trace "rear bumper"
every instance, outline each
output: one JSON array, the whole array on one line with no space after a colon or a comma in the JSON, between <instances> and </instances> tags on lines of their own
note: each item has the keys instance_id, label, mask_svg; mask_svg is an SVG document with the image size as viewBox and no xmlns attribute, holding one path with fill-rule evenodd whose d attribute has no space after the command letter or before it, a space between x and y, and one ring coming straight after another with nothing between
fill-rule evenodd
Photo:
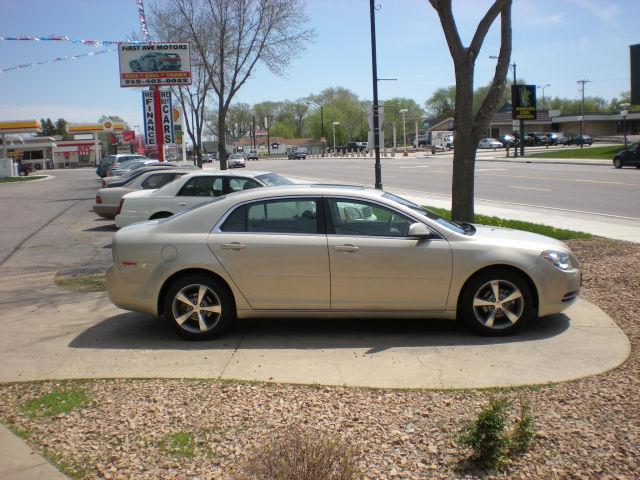
<instances>
[{"instance_id":1,"label":"rear bumper","mask_svg":"<svg viewBox=\"0 0 640 480\"><path fill-rule=\"evenodd\" d=\"M117 206L107 205L103 205L93 204L93 212L97 214L98 216L111 219L115 218L117 211Z\"/></svg>"},{"instance_id":2,"label":"rear bumper","mask_svg":"<svg viewBox=\"0 0 640 480\"><path fill-rule=\"evenodd\" d=\"M106 275L106 282L107 290L110 300L117 306L122 309L145 313L152 315L157 315L157 305L155 297L149 294L148 286L150 271L154 266L148 264L140 265L133 267L126 267L121 264L117 263L108 268Z\"/></svg>"}]
</instances>

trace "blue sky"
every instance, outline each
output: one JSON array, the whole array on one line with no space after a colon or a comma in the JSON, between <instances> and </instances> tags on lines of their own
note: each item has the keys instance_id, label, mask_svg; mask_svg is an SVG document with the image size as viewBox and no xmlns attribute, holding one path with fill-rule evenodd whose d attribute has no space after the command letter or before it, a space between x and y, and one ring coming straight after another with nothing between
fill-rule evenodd
<instances>
[{"instance_id":1,"label":"blue sky","mask_svg":"<svg viewBox=\"0 0 640 480\"><path fill-rule=\"evenodd\" d=\"M546 90L547 96L578 97L576 79L591 79L585 93L610 98L629 88L629 62L628 45L640 42L637 25L640 18L640 0L514 0L513 19L513 59L518 65L518 77L535 84L552 84ZM371 98L371 67L368 0L308 0L306 10L317 38L290 67L285 77L277 77L261 67L236 97L236 101L252 103L265 100L295 99L337 85L349 88L363 98ZM141 99L139 91L119 87L117 52L40 66L0 74L0 120L59 116L78 122L96 121L101 114L120 115L132 125L140 123ZM380 77L395 77L397 82L380 82L380 99L403 96L414 98L422 105L436 88L454 84L453 66L437 16L426 0L377 0L381 7L377 14L378 71ZM122 40L139 29L136 0L0 0L0 36L60 34L75 38L106 40ZM0 42L0 68L92 51L92 47L50 42L6 42ZM479 20L492 2L488 0L454 0L454 10L463 41L469 41ZM476 85L484 85L490 81L495 64L489 57L499 49L499 23L488 34L476 65Z\"/></svg>"}]
</instances>

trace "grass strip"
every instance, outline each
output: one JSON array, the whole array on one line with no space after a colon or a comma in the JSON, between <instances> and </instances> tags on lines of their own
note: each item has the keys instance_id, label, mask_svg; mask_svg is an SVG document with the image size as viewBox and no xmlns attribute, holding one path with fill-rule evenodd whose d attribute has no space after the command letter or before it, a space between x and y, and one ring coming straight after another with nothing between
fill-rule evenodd
<instances>
[{"instance_id":1,"label":"grass strip","mask_svg":"<svg viewBox=\"0 0 640 480\"><path fill-rule=\"evenodd\" d=\"M605 160L612 160L614 155L624 149L624 146L620 145L613 146L603 146L597 147L591 146L582 148L575 148L527 154L525 158L546 158L569 159Z\"/></svg>"},{"instance_id":2,"label":"grass strip","mask_svg":"<svg viewBox=\"0 0 640 480\"><path fill-rule=\"evenodd\" d=\"M97 274L66 276L55 276L55 283L59 286L71 290L87 292L98 292L106 290L106 276L102 273Z\"/></svg>"},{"instance_id":3,"label":"grass strip","mask_svg":"<svg viewBox=\"0 0 640 480\"><path fill-rule=\"evenodd\" d=\"M12 177L0 178L0 183L13 183L29 181L37 180L45 178L47 176L26 176L24 177Z\"/></svg>"},{"instance_id":4,"label":"grass strip","mask_svg":"<svg viewBox=\"0 0 640 480\"><path fill-rule=\"evenodd\" d=\"M556 228L551 226L523 221L517 220L510 220L498 217L476 214L474 223L479 224L521 230L539 234L562 240L577 239L587 239L594 237L590 234L583 232ZM451 219L451 210L426 206L424 207L438 214L447 219Z\"/></svg>"}]
</instances>

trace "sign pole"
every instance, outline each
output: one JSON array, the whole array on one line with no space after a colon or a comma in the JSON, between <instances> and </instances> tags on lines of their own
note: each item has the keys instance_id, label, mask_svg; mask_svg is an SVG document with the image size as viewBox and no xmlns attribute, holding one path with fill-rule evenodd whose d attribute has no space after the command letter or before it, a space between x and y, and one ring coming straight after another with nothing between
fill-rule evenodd
<instances>
[{"instance_id":1,"label":"sign pole","mask_svg":"<svg viewBox=\"0 0 640 480\"><path fill-rule=\"evenodd\" d=\"M161 101L160 90L158 86L151 87L153 94L153 102L155 122L155 126L156 144L158 159L160 162L164 162L164 149L163 151L164 128L162 120L162 114Z\"/></svg>"}]
</instances>

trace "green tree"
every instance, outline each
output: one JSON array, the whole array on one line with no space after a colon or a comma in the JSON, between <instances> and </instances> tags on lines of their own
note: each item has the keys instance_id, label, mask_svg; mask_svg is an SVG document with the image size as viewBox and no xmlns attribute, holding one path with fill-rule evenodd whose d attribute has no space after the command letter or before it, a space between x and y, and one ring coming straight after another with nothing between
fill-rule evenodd
<instances>
[{"instance_id":1,"label":"green tree","mask_svg":"<svg viewBox=\"0 0 640 480\"><path fill-rule=\"evenodd\" d=\"M431 117L438 119L443 119L454 116L455 110L455 104L456 86L450 86L448 87L441 87L435 90L431 96L425 103L426 112Z\"/></svg>"},{"instance_id":2,"label":"green tree","mask_svg":"<svg viewBox=\"0 0 640 480\"><path fill-rule=\"evenodd\" d=\"M582 99L570 99L558 97L554 97L547 100L548 109L555 109L560 110L562 115L567 115L580 114L582 111ZM609 112L609 103L603 97L585 97L584 104L584 112L588 113Z\"/></svg>"},{"instance_id":3,"label":"green tree","mask_svg":"<svg viewBox=\"0 0 640 480\"><path fill-rule=\"evenodd\" d=\"M395 97L384 101L384 132L385 138L383 143L387 146L393 146L393 125L395 122L396 128L396 142L397 146L403 146L403 126L403 118L401 110L405 109L409 110L404 114L406 127L407 137L412 137L415 130L415 122L418 121L418 127L420 130L425 116L425 113L418 103L412 99L403 97ZM407 144L410 145L409 139Z\"/></svg>"},{"instance_id":4,"label":"green tree","mask_svg":"<svg viewBox=\"0 0 640 480\"><path fill-rule=\"evenodd\" d=\"M40 121L41 125L41 128L42 132L38 135L41 136L52 136L56 134L56 129L54 124L50 118L45 119L43 117Z\"/></svg>"},{"instance_id":5,"label":"green tree","mask_svg":"<svg viewBox=\"0 0 640 480\"><path fill-rule=\"evenodd\" d=\"M295 135L293 127L289 123L281 122L274 122L270 128L270 133L271 137L294 138Z\"/></svg>"}]
</instances>

